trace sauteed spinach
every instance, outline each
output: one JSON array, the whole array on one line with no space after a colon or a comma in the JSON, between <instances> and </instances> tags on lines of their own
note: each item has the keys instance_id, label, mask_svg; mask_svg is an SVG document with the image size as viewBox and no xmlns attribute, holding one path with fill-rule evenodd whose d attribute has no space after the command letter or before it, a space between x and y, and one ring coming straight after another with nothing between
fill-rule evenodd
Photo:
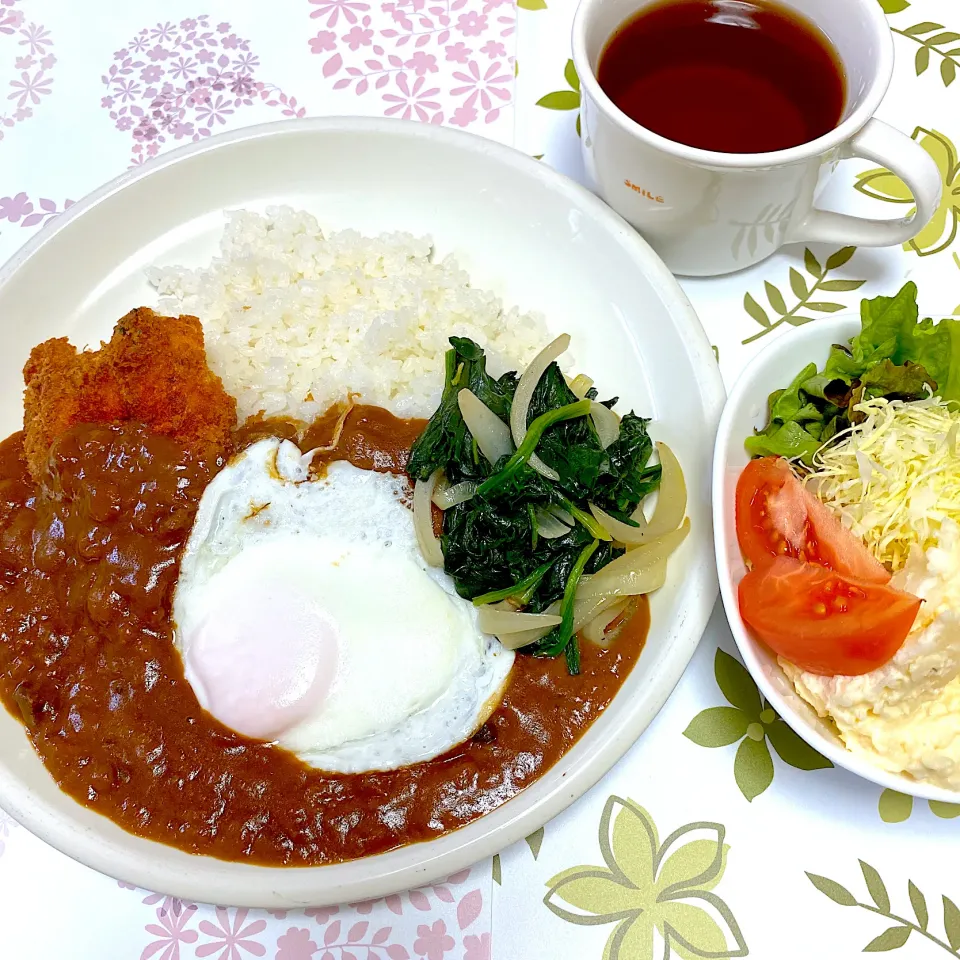
<instances>
[{"instance_id":1,"label":"sauteed spinach","mask_svg":"<svg viewBox=\"0 0 960 960\"><path fill-rule=\"evenodd\" d=\"M407 472L416 480L426 480L440 469L452 485L468 480L479 484L474 497L445 511L440 539L445 571L452 576L460 596L483 603L509 599L531 612L540 612L559 600L562 623L525 651L538 656L566 655L569 672L579 672L579 646L571 628L573 596L581 576L595 573L621 553L589 511L590 502L617 519L630 524L630 513L660 484L661 466L649 463L653 447L647 432L647 421L631 412L621 418L618 438L604 450L589 412L589 402L598 396L592 387L582 400L570 388L556 361L549 365L534 390L527 416L528 435L520 450L491 464L481 453L460 412L457 394L466 387L507 424L519 378L514 371L495 379L487 373L484 351L470 339L451 337L445 365L445 385L439 406L412 448ZM553 482L530 467L523 455L535 445L537 455L560 476ZM549 537L538 533L546 517L564 517L572 524L565 534ZM531 424L545 424L535 444L531 442ZM603 402L610 409L618 401L614 398Z\"/></svg>"}]
</instances>

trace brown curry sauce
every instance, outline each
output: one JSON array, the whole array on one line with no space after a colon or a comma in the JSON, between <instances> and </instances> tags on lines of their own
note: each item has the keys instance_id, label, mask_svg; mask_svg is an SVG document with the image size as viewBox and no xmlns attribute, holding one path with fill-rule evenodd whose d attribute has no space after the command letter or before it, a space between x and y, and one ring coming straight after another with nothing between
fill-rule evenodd
<instances>
[{"instance_id":1,"label":"brown curry sauce","mask_svg":"<svg viewBox=\"0 0 960 960\"><path fill-rule=\"evenodd\" d=\"M473 738L434 760L392 771L345 775L316 771L282 748L237 735L200 708L172 641L170 612L181 553L201 495L217 467L194 458L187 446L135 424L108 426L81 424L55 442L48 476L38 489L25 469L21 433L0 443L0 697L8 710L23 721L39 755L63 791L133 833L195 853L267 865L316 865L380 853L403 844L435 838L500 806L552 767L610 702L640 654L649 622L646 602L641 602L610 650L583 643L581 675L569 677L564 660L518 656L502 703ZM364 468L401 471L423 421L400 421L380 408L358 407L349 414L334 457ZM265 433L291 436L293 428L270 422L238 433L238 449ZM337 417L327 416L303 437L303 450L327 440Z\"/></svg>"}]
</instances>

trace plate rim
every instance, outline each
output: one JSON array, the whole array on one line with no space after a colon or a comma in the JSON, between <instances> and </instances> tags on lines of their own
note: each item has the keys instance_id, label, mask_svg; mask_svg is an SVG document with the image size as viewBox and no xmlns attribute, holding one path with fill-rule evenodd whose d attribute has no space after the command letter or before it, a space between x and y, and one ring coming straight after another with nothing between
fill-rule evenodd
<instances>
[{"instance_id":1,"label":"plate rim","mask_svg":"<svg viewBox=\"0 0 960 960\"><path fill-rule=\"evenodd\" d=\"M818 351L822 345L824 363L831 344L847 340L860 330L860 314L848 311L815 322L805 329L789 332L765 345L743 369L730 392L719 422L713 460L712 479L712 497L714 524L714 545L721 598L732 635L748 671L765 698L797 735L838 767L879 786L920 799L960 804L960 791L912 780L905 775L886 771L828 738L817 729L801 721L796 710L770 680L758 655L759 645L748 633L740 615L732 569L728 562L725 535L731 523L733 504L724 494L724 474L733 459L731 455L740 441L732 435L734 421L743 405L755 399L757 382L771 363L784 352L796 350L800 363L808 348ZM935 313L932 320L957 319Z\"/></svg>"},{"instance_id":2,"label":"plate rim","mask_svg":"<svg viewBox=\"0 0 960 960\"><path fill-rule=\"evenodd\" d=\"M311 867L269 867L202 856L225 869L253 871L258 894L226 897L232 906L264 908L293 908L378 898L446 877L497 853L545 824L596 784L628 751L663 707L692 659L717 600L718 580L708 527L713 517L705 517L701 555L691 559L689 574L698 577L700 589L680 616L677 629L687 638L682 650L666 663L659 677L662 692L612 726L603 742L561 783L523 809L511 810L527 789L496 810L440 837L351 861ZM233 130L170 151L121 174L86 195L36 233L0 267L0 290L56 237L91 210L131 185L180 163L242 142L293 135L363 133L444 143L485 157L539 180L596 219L643 267L648 281L661 300L670 304L667 314L690 360L709 431L719 420L726 395L719 369L709 340L685 291L645 240L616 213L582 185L516 149L468 132L408 121L358 117L319 117L269 122ZM166 866L159 871L169 880L157 881L140 852L122 854L120 862L108 843L89 828L63 820L56 811L30 800L30 790L11 778L0 761L0 803L24 827L69 857L112 877L194 901L215 902L220 899L208 880L197 885L188 874ZM343 883L322 876L359 864L367 865L365 876ZM298 887L324 888L319 894L290 895L292 877L304 877ZM415 865L394 864L394 859L418 848L424 852ZM484 821L500 812L503 822L483 830ZM443 840L451 848L435 854L428 846ZM221 887L255 884L236 879L219 882ZM707 453L705 480L709 480L709 457Z\"/></svg>"}]
</instances>

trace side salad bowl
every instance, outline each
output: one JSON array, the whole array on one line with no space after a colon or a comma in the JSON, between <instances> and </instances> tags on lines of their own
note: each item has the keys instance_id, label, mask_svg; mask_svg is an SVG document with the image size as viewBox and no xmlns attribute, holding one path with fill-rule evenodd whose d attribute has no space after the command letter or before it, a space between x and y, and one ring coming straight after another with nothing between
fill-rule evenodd
<instances>
[{"instance_id":1,"label":"side salad bowl","mask_svg":"<svg viewBox=\"0 0 960 960\"><path fill-rule=\"evenodd\" d=\"M833 344L846 344L861 332L860 318L850 313L813 323L775 340L757 355L743 371L729 395L719 425L713 461L713 501L715 546L721 596L733 636L746 666L767 702L802 739L833 763L883 787L920 798L955 803L960 802L960 792L887 771L847 749L830 720L819 717L814 709L800 696L778 662L776 654L756 638L744 622L739 609L738 586L747 571L738 542L735 509L737 480L751 458L744 446L745 439L767 424L769 394L788 386L806 364L815 363L821 370Z\"/></svg>"}]
</instances>

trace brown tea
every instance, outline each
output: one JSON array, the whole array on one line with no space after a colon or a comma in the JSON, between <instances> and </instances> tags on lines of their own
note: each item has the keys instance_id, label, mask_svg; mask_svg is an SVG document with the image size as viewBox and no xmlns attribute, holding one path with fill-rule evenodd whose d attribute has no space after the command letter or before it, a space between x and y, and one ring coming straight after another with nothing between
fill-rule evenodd
<instances>
[{"instance_id":1,"label":"brown tea","mask_svg":"<svg viewBox=\"0 0 960 960\"><path fill-rule=\"evenodd\" d=\"M620 26L599 56L598 83L618 108L642 126L668 139L694 147L728 153L759 153L795 147L824 135L839 123L845 105L845 79L839 56L828 38L810 21L789 9L761 0L670 0L646 7Z\"/></svg>"}]
</instances>

